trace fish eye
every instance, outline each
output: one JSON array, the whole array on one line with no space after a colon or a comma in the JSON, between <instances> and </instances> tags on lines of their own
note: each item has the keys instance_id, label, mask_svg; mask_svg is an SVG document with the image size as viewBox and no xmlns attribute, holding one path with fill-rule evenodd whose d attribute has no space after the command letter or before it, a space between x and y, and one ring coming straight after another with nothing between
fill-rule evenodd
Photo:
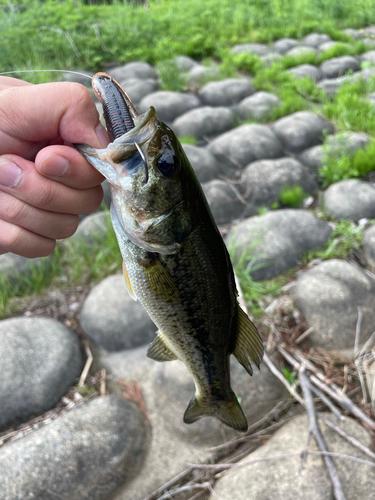
<instances>
[{"instance_id":1,"label":"fish eye","mask_svg":"<svg viewBox=\"0 0 375 500\"><path fill-rule=\"evenodd\" d=\"M168 177L172 177L175 173L177 171L178 165L178 161L176 157L174 155L170 154L163 154L157 161L157 167L160 173L165 176Z\"/></svg>"}]
</instances>

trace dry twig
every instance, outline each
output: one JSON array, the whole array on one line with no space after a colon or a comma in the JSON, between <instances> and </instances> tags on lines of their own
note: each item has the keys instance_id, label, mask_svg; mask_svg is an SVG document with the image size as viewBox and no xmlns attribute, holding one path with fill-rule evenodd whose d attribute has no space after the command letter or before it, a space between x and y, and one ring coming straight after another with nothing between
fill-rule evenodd
<instances>
[{"instance_id":1,"label":"dry twig","mask_svg":"<svg viewBox=\"0 0 375 500\"><path fill-rule=\"evenodd\" d=\"M83 370L80 377L78 387L83 387L90 369L93 361L93 357L89 346L89 342L86 340L84 340L85 350L87 357L87 359Z\"/></svg>"}]
</instances>

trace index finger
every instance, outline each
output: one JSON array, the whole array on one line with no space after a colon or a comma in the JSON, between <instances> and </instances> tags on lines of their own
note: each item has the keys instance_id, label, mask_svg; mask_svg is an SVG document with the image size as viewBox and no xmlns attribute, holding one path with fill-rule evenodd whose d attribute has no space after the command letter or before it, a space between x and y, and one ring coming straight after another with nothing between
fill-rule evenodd
<instances>
[{"instance_id":1,"label":"index finger","mask_svg":"<svg viewBox=\"0 0 375 500\"><path fill-rule=\"evenodd\" d=\"M27 158L35 152L35 143L52 140L59 137L64 141L70 143L85 143L96 148L106 147L107 143L103 144L104 128L99 121L99 116L89 90L81 84L68 82L55 82L46 84L14 86L4 89L0 94L0 154L8 154L13 153Z\"/></svg>"}]
</instances>

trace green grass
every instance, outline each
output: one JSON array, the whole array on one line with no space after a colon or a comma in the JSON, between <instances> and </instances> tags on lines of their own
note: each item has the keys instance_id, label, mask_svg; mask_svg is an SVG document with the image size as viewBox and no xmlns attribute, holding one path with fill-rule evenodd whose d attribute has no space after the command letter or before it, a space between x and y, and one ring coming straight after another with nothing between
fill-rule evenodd
<instances>
[{"instance_id":1,"label":"green grass","mask_svg":"<svg viewBox=\"0 0 375 500\"><path fill-rule=\"evenodd\" d=\"M337 224L329 240L325 246L318 250L311 250L304 255L301 260L303 265L307 265L311 260L319 258L319 259L326 260L335 258L344 259L354 250L358 250L362 242L364 227L362 226L357 226L354 222L343 219L337 222Z\"/></svg>"},{"instance_id":2,"label":"green grass","mask_svg":"<svg viewBox=\"0 0 375 500\"><path fill-rule=\"evenodd\" d=\"M335 147L330 146L328 141L325 146L325 155L322 166L319 170L319 174L322 180L323 187L325 188L334 183L343 180L353 178L359 178L375 170L375 140L371 140L369 144L366 148L360 149L354 153L350 153L349 149L345 150L344 143L340 143Z\"/></svg>"},{"instance_id":3,"label":"green grass","mask_svg":"<svg viewBox=\"0 0 375 500\"><path fill-rule=\"evenodd\" d=\"M100 70L105 62L116 61L122 63L137 60L143 60L154 64L159 61L169 59L175 55L184 54L199 59L211 56L217 57L220 52L235 44L249 42L268 43L284 36L299 38L313 31L327 32L335 39L346 42L348 38L338 30L348 27L361 27L375 22L375 0L239 0L235 2L228 0L149 0L149 10L131 3L115 2L111 5L86 5L78 0L68 0L61 2L54 0L43 2L32 1L24 3L22 9L9 10L6 0L1 0L0 23L2 36L0 41L1 59L0 67L3 71L15 69L70 69L78 67L83 69ZM13 0L12 5L20 4ZM34 77L39 82L41 77Z\"/></svg>"},{"instance_id":4,"label":"green grass","mask_svg":"<svg viewBox=\"0 0 375 500\"><path fill-rule=\"evenodd\" d=\"M185 144L196 145L197 143L197 138L193 136L183 136L179 137L179 142L180 140L181 144Z\"/></svg>"},{"instance_id":5,"label":"green grass","mask_svg":"<svg viewBox=\"0 0 375 500\"><path fill-rule=\"evenodd\" d=\"M290 186L286 185L280 190L279 197L282 204L294 208L299 208L303 202L309 195L305 192L301 186L297 185Z\"/></svg>"}]
</instances>

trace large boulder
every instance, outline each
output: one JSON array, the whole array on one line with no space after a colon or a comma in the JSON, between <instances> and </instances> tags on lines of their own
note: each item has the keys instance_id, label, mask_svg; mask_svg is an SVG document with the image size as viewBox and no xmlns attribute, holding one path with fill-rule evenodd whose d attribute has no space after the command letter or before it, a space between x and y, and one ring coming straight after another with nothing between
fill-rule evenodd
<instances>
[{"instance_id":1,"label":"large boulder","mask_svg":"<svg viewBox=\"0 0 375 500\"><path fill-rule=\"evenodd\" d=\"M279 274L285 270L297 264L300 257L309 250L321 247L328 241L332 231L331 227L325 222L304 210L287 209L271 211L259 216L255 216L244 220L232 228L226 238L227 245L233 249L234 263L241 261L244 265L251 264L250 271L252 277L257 280L269 279Z\"/></svg>"},{"instance_id":2,"label":"large boulder","mask_svg":"<svg viewBox=\"0 0 375 500\"><path fill-rule=\"evenodd\" d=\"M52 422L21 439L5 445L0 450L0 497L5 499L20 500L31 498L47 500L63 499L70 500L106 500L112 497L119 487L131 479L138 473L146 455L150 442L150 431L145 417L138 406L118 396L111 395L97 398L81 407L72 409Z\"/></svg>"},{"instance_id":3,"label":"large boulder","mask_svg":"<svg viewBox=\"0 0 375 500\"><path fill-rule=\"evenodd\" d=\"M237 111L241 119L244 120L250 119L257 120L264 120L270 117L273 110L281 105L281 100L275 95L271 93L267 92L260 91L246 98L239 103L237 107Z\"/></svg>"},{"instance_id":4,"label":"large boulder","mask_svg":"<svg viewBox=\"0 0 375 500\"><path fill-rule=\"evenodd\" d=\"M148 95L142 99L138 105L138 109L143 113L151 106L155 108L159 119L164 122L170 124L179 116L191 110L200 106L201 104L198 98L193 95L171 91L158 91Z\"/></svg>"},{"instance_id":5,"label":"large boulder","mask_svg":"<svg viewBox=\"0 0 375 500\"><path fill-rule=\"evenodd\" d=\"M255 93L255 89L248 78L230 78L222 81L210 82L203 86L198 95L203 104L209 106L230 106L238 103L245 98Z\"/></svg>"},{"instance_id":6,"label":"large boulder","mask_svg":"<svg viewBox=\"0 0 375 500\"><path fill-rule=\"evenodd\" d=\"M205 106L190 111L177 118L171 127L178 136L191 136L198 139L208 137L216 136L230 130L234 125L234 118L233 113L229 108Z\"/></svg>"},{"instance_id":7,"label":"large boulder","mask_svg":"<svg viewBox=\"0 0 375 500\"><path fill-rule=\"evenodd\" d=\"M21 318L6 319L0 322L0 429L27 419L52 407L59 401L71 385L74 385L82 369L82 361L78 339L68 328L58 322L48 318Z\"/></svg>"},{"instance_id":8,"label":"large boulder","mask_svg":"<svg viewBox=\"0 0 375 500\"><path fill-rule=\"evenodd\" d=\"M209 181L218 177L221 172L219 164L211 152L204 148L203 148L188 144L182 144L184 150L191 164L200 183L204 183Z\"/></svg>"},{"instance_id":9,"label":"large boulder","mask_svg":"<svg viewBox=\"0 0 375 500\"><path fill-rule=\"evenodd\" d=\"M355 334L358 317L358 307L361 307L363 315L360 342L365 342L374 329L375 315L374 305L375 301L375 280L358 267L345 261L333 259L321 263L305 272L298 278L295 290L296 302L306 319L308 325L313 327L314 331L309 336L309 340L314 347L321 347L325 349L343 349L354 346Z\"/></svg>"},{"instance_id":10,"label":"large boulder","mask_svg":"<svg viewBox=\"0 0 375 500\"><path fill-rule=\"evenodd\" d=\"M323 62L320 67L324 78L330 79L339 77L349 72L359 71L360 65L358 61L355 57L351 56L343 56L330 59Z\"/></svg>"},{"instance_id":11,"label":"large boulder","mask_svg":"<svg viewBox=\"0 0 375 500\"><path fill-rule=\"evenodd\" d=\"M142 80L151 78L152 79L156 79L157 75L153 69L148 63L144 62L131 62L126 64L112 69L108 71L111 76L119 82L121 82L132 79L140 79Z\"/></svg>"},{"instance_id":12,"label":"large boulder","mask_svg":"<svg viewBox=\"0 0 375 500\"><path fill-rule=\"evenodd\" d=\"M372 272L375 273L375 225L370 226L363 234L363 239L362 243L363 251L367 265Z\"/></svg>"},{"instance_id":13,"label":"large boulder","mask_svg":"<svg viewBox=\"0 0 375 500\"><path fill-rule=\"evenodd\" d=\"M326 215L340 219L347 219L356 221L363 218L375 218L375 189L372 185L353 179L348 179L331 185L323 194L322 201L322 205Z\"/></svg>"},{"instance_id":14,"label":"large boulder","mask_svg":"<svg viewBox=\"0 0 375 500\"><path fill-rule=\"evenodd\" d=\"M217 224L225 224L241 217L246 212L246 206L242 201L236 191L236 187L222 180L215 179L201 185L215 220Z\"/></svg>"},{"instance_id":15,"label":"large boulder","mask_svg":"<svg viewBox=\"0 0 375 500\"><path fill-rule=\"evenodd\" d=\"M91 339L95 341L97 345L111 351L124 350L148 343L153 339L156 328L145 310L139 302L135 302L129 295L126 289L124 276L120 275L114 275L106 278L94 287L86 298L82 308L80 319L82 328Z\"/></svg>"}]
</instances>

